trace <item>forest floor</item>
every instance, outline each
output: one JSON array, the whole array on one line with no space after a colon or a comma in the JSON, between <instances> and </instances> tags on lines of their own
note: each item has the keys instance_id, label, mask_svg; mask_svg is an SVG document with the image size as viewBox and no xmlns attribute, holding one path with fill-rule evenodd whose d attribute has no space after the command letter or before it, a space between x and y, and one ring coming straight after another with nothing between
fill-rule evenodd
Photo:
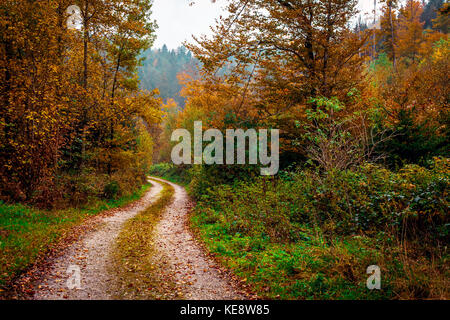
<instances>
[{"instance_id":1,"label":"forest floor","mask_svg":"<svg viewBox=\"0 0 450 320\"><path fill-rule=\"evenodd\" d=\"M175 184L156 178L151 178L152 188L145 194L143 198L132 205L115 212L111 215L102 217L96 228L88 231L78 240L65 249L63 254L47 262L46 272L42 273L42 278L34 282L33 288L34 294L32 299L115 299L119 298L132 299L136 297L131 296L123 297L116 290L117 275L110 271L110 266L114 263L112 254L116 247L116 241L125 223L156 202L160 196L163 189L163 184L168 184L174 189L173 196L170 203L161 214L154 228L153 241L157 259L164 257L165 270L169 269L177 291L182 292L183 299L243 299L250 295L239 290L235 280L225 270L221 269L205 250L195 239L189 228L188 217L192 205L184 188ZM77 284L72 280L78 268L81 287L70 289L68 283ZM167 297L174 296L168 293ZM155 263L154 260L147 263Z\"/></svg>"}]
</instances>

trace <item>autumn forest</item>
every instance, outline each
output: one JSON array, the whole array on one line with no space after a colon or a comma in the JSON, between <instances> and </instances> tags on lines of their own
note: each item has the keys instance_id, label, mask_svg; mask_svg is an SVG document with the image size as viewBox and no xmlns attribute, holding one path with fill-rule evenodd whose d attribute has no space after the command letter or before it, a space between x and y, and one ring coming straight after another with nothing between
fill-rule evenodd
<instances>
[{"instance_id":1,"label":"autumn forest","mask_svg":"<svg viewBox=\"0 0 450 320\"><path fill-rule=\"evenodd\" d=\"M378 0L374 18L366 19L358 10L358 0L224 0L213 3L225 7L226 14L217 19L209 35L196 34L176 50L153 47L159 22L153 19L153 0L73 0L17 1L2 0L0 10L0 299L47 299L54 297L40 292L45 271L36 272L49 257L62 257L61 266L65 268L66 246L81 245L84 238L102 230L96 219L122 210L126 216L108 242L107 261L86 246L86 253L107 266L114 299L290 299L448 299L450 286L449 251L450 118L449 97L450 46L448 32L450 6L447 0ZM179 128L193 133L197 120L207 129L275 129L279 130L279 171L273 176L260 175L261 164L173 164L173 131ZM206 287L197 293L186 279L177 278L176 265L158 243L177 243L184 248L181 235L165 240L161 225L178 223L164 213L169 209L179 212L195 238L223 269L232 274L231 295L211 295ZM368 266L374 266L381 275L381 284L369 284ZM211 287L228 280L214 273ZM64 290L61 298L86 298ZM131 206L138 203L142 208L131 215ZM81 267L81 275L90 273Z\"/></svg>"}]
</instances>

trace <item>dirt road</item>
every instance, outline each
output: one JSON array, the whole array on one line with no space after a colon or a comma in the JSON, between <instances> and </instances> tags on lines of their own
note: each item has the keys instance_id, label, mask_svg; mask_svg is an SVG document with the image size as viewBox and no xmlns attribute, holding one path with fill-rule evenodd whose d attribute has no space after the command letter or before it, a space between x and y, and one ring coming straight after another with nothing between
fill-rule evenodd
<instances>
[{"instance_id":1,"label":"dirt road","mask_svg":"<svg viewBox=\"0 0 450 320\"><path fill-rule=\"evenodd\" d=\"M64 254L52 261L51 266L45 276L35 284L35 293L33 298L38 300L73 299L79 300L96 299L110 299L117 294L112 291L114 287L115 276L108 271L108 267L111 263L111 250L114 250L116 240L125 221L133 217L157 200L163 188L162 183L169 182L156 178L151 178L152 188L145 194L143 198L134 204L103 218L98 228L87 233L77 241L67 248ZM188 227L188 214L192 205L184 188L170 182L175 191L171 204L164 211L154 231L155 248L158 254L167 257L178 288L183 291L183 296L187 299L243 299L244 295L233 286L229 278L204 251L202 247L197 243Z\"/></svg>"}]
</instances>

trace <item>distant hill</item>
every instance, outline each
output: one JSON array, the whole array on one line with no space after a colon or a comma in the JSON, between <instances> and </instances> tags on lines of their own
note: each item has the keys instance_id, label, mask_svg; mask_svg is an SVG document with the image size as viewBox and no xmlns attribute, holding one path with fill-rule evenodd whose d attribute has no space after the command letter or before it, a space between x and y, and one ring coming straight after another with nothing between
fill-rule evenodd
<instances>
[{"instance_id":1,"label":"distant hill","mask_svg":"<svg viewBox=\"0 0 450 320\"><path fill-rule=\"evenodd\" d=\"M165 101L170 98L172 98L177 102L179 106L184 107L184 99L179 95L181 87L177 78L177 74L184 71L190 71L195 69L197 61L185 47L180 47L174 50L169 50L165 44L161 49L150 49L144 52L145 59L143 62L143 66L139 68L138 73L141 81L140 85L141 89L152 90L156 88L160 89L160 95Z\"/></svg>"}]
</instances>

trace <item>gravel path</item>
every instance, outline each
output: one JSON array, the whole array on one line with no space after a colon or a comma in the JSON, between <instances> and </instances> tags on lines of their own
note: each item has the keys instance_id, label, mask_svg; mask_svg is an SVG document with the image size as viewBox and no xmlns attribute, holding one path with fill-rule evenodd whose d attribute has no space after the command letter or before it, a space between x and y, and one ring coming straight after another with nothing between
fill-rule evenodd
<instances>
[{"instance_id":1,"label":"gravel path","mask_svg":"<svg viewBox=\"0 0 450 320\"><path fill-rule=\"evenodd\" d=\"M110 282L114 280L107 271L107 267L110 262L110 249L112 248L124 222L131 218L147 207L157 199L162 189L162 185L158 183L153 183L152 188L144 196L141 200L136 202L133 206L117 211L114 215L103 218L102 225L94 231L87 234L81 239L70 246L65 254L55 260L49 272L43 281L35 286L35 290L34 299L41 300L54 300L65 299L84 300L95 299L106 300L112 298L113 293L109 292ZM68 289L68 278L75 279L69 283L76 286L75 276L76 269L68 270L71 266L77 266L80 271L81 288Z\"/></svg>"},{"instance_id":2,"label":"gravel path","mask_svg":"<svg viewBox=\"0 0 450 320\"><path fill-rule=\"evenodd\" d=\"M173 202L167 208L155 229L155 244L161 255L167 257L174 273L177 285L183 289L185 299L196 300L233 300L244 299L244 294L238 291L227 278L229 278L211 258L206 255L203 249L197 243L189 229L188 222L188 213L192 206L188 196L184 188L168 181L152 177L152 179L170 184L175 189Z\"/></svg>"},{"instance_id":3,"label":"gravel path","mask_svg":"<svg viewBox=\"0 0 450 320\"><path fill-rule=\"evenodd\" d=\"M103 300L112 299L114 292L109 292L115 279L106 269L111 264L110 253L125 221L133 217L157 200L163 187L158 181L169 182L156 178L151 178L153 186L144 196L141 200L125 209L119 210L112 215L102 218L101 225L93 231L89 232L69 247L64 254L53 261L45 278L35 285L35 293L33 298L37 300L47 300L70 299L80 300L99 299ZM155 243L157 254L168 260L168 270L174 273L176 284L183 292L184 299L204 299L208 300L221 299L244 299L244 294L235 289L228 277L195 241L188 227L188 214L192 205L186 193L185 189L170 182L175 190L172 203L167 207L155 229ZM76 280L77 268L80 276L80 288L76 288ZM75 288L69 289L68 284L75 285Z\"/></svg>"}]
</instances>

